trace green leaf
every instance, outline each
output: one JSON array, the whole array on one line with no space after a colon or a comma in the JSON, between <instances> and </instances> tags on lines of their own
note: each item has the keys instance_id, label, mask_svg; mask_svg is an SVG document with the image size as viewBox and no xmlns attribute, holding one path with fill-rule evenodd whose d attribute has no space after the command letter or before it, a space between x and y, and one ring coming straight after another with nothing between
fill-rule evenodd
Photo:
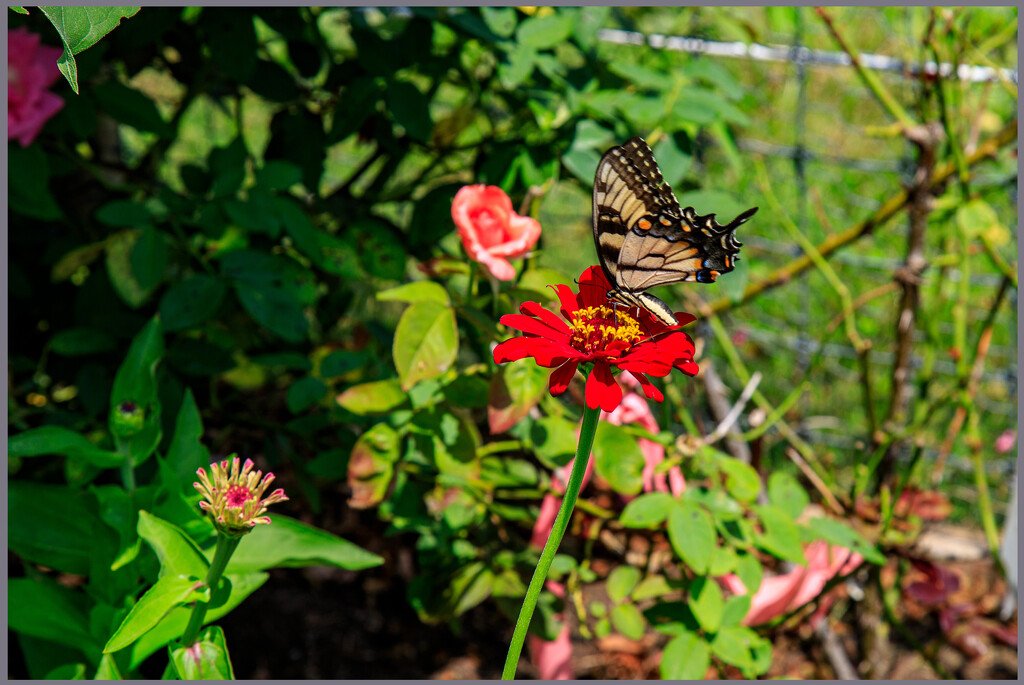
<instances>
[{"instance_id":1,"label":"green leaf","mask_svg":"<svg viewBox=\"0 0 1024 685\"><path fill-rule=\"evenodd\" d=\"M148 632L132 645L129 669L135 669L149 656L172 640L180 638L184 631L192 613L190 608L178 607L173 609L156 627ZM221 587L214 593L204 623L207 624L216 621L228 613L265 582L269 575L262 573L227 574Z\"/></svg>"},{"instance_id":2,"label":"green leaf","mask_svg":"<svg viewBox=\"0 0 1024 685\"><path fill-rule=\"evenodd\" d=\"M171 126L164 120L154 102L142 92L115 81L110 81L96 85L93 91L101 110L117 121L144 132L154 133L163 138L173 138L175 133Z\"/></svg>"},{"instance_id":3,"label":"green leaf","mask_svg":"<svg viewBox=\"0 0 1024 685\"><path fill-rule=\"evenodd\" d=\"M230 660L223 630L218 626L211 626L201 633L195 645L191 647L180 647L170 650L170 659L180 680L234 680L235 676Z\"/></svg>"},{"instance_id":4,"label":"green leaf","mask_svg":"<svg viewBox=\"0 0 1024 685\"><path fill-rule=\"evenodd\" d=\"M611 621L616 630L624 636L632 640L640 640L644 634L645 623L642 615L638 608L633 603L625 603L613 607L610 616Z\"/></svg>"},{"instance_id":5,"label":"green leaf","mask_svg":"<svg viewBox=\"0 0 1024 685\"><path fill-rule=\"evenodd\" d=\"M109 568L115 571L129 563L135 559L141 547L141 540L137 533L137 509L132 497L120 485L95 485L89 488L99 503L99 513L102 520L118 533L119 543L115 559Z\"/></svg>"},{"instance_id":6,"label":"green leaf","mask_svg":"<svg viewBox=\"0 0 1024 685\"><path fill-rule=\"evenodd\" d=\"M273 333L290 342L302 342L308 337L308 323L301 304L292 293L267 283L239 282L233 286L243 306L256 321Z\"/></svg>"},{"instance_id":7,"label":"green leaf","mask_svg":"<svg viewBox=\"0 0 1024 685\"><path fill-rule=\"evenodd\" d=\"M635 437L619 426L604 422L598 425L593 445L594 465L597 472L604 477L616 492L626 495L635 495L643 489L642 472L646 462Z\"/></svg>"},{"instance_id":8,"label":"green leaf","mask_svg":"<svg viewBox=\"0 0 1024 685\"><path fill-rule=\"evenodd\" d=\"M167 262L167 241L164 234L151 226L146 226L132 249L130 257L132 272L136 281L143 290L152 290L162 281Z\"/></svg>"},{"instance_id":9,"label":"green leaf","mask_svg":"<svg viewBox=\"0 0 1024 685\"><path fill-rule=\"evenodd\" d=\"M394 473L394 465L399 457L399 437L391 427L382 423L374 426L359 437L350 456L348 468L348 482L352 490L348 505L354 508L366 508L377 505L383 500Z\"/></svg>"},{"instance_id":10,"label":"green leaf","mask_svg":"<svg viewBox=\"0 0 1024 685\"><path fill-rule=\"evenodd\" d=\"M225 199L221 204L223 211L233 223L250 233L261 233L276 239L281 229L281 222L276 213L277 202L273 197L265 194L256 189L251 189L247 200L232 198Z\"/></svg>"},{"instance_id":11,"label":"green leaf","mask_svg":"<svg viewBox=\"0 0 1024 685\"><path fill-rule=\"evenodd\" d=\"M736 499L742 502L751 502L755 500L761 488L761 483L759 475L753 467L732 457L724 456L718 460L719 467L726 475L725 485L728 492Z\"/></svg>"},{"instance_id":12,"label":"green leaf","mask_svg":"<svg viewBox=\"0 0 1024 685\"><path fill-rule=\"evenodd\" d=\"M451 302L448 293L441 285L431 281L420 281L409 283L377 293L376 298L382 301L395 301L411 303L426 301L436 302L448 306Z\"/></svg>"},{"instance_id":13,"label":"green leaf","mask_svg":"<svg viewBox=\"0 0 1024 685\"><path fill-rule=\"evenodd\" d=\"M608 576L606 588L609 596L613 602L620 602L627 597L640 580L641 574L640 570L634 567L626 565L619 565Z\"/></svg>"},{"instance_id":14,"label":"green leaf","mask_svg":"<svg viewBox=\"0 0 1024 685\"><path fill-rule=\"evenodd\" d=\"M750 609L752 595L749 593L742 595L734 595L725 600L722 615L722 626L738 626L746 616Z\"/></svg>"},{"instance_id":15,"label":"green leaf","mask_svg":"<svg viewBox=\"0 0 1024 685\"><path fill-rule=\"evenodd\" d=\"M792 517L779 508L772 505L756 507L764 527L764 533L757 535L757 545L766 551L782 559L805 565L808 564L801 545L799 530Z\"/></svg>"},{"instance_id":16,"label":"green leaf","mask_svg":"<svg viewBox=\"0 0 1024 685\"><path fill-rule=\"evenodd\" d=\"M11 10L15 11L16 13L24 15L28 15L30 13L24 7L18 6L9 6Z\"/></svg>"},{"instance_id":17,"label":"green leaf","mask_svg":"<svg viewBox=\"0 0 1024 685\"><path fill-rule=\"evenodd\" d=\"M770 644L748 628L740 626L728 626L721 629L711 642L710 646L713 653L724 662L740 668L746 678L751 678L765 672L770 664ZM768 657L767 665L756 653L762 651L766 642L768 646Z\"/></svg>"},{"instance_id":18,"label":"green leaf","mask_svg":"<svg viewBox=\"0 0 1024 685\"><path fill-rule=\"evenodd\" d=\"M81 650L94 662L99 660L100 645L90 631L85 610L85 595L65 587L48 578L43 577L36 580L21 578L9 579L7 585L8 608L7 617L9 628L19 633L55 642Z\"/></svg>"},{"instance_id":19,"label":"green leaf","mask_svg":"<svg viewBox=\"0 0 1024 685\"><path fill-rule=\"evenodd\" d=\"M124 680L114 656L110 654L104 654L101 659L95 675L94 680Z\"/></svg>"},{"instance_id":20,"label":"green leaf","mask_svg":"<svg viewBox=\"0 0 1024 685\"><path fill-rule=\"evenodd\" d=\"M196 591L201 584L201 580L193 577L174 575L164 575L141 597L118 628L110 638L103 649L105 653L115 652L128 646L154 627L175 607L186 602L201 598L203 593Z\"/></svg>"},{"instance_id":21,"label":"green leaf","mask_svg":"<svg viewBox=\"0 0 1024 685\"><path fill-rule=\"evenodd\" d=\"M516 39L518 43L537 49L550 49L567 40L572 32L573 26L572 17L557 13L553 15L529 17L521 22L516 30Z\"/></svg>"},{"instance_id":22,"label":"green leaf","mask_svg":"<svg viewBox=\"0 0 1024 685\"><path fill-rule=\"evenodd\" d=\"M63 214L58 203L50 191L50 172L47 156L40 145L32 145L24 149L19 145L11 145L8 149L8 168L17 169L18 173L9 175L8 199L11 210L32 218L46 221L62 219Z\"/></svg>"},{"instance_id":23,"label":"green leaf","mask_svg":"<svg viewBox=\"0 0 1024 685\"><path fill-rule=\"evenodd\" d=\"M337 400L340 406L353 413L363 416L387 413L404 405L408 400L408 395L404 392L398 379L388 379L351 386L338 396Z\"/></svg>"},{"instance_id":24,"label":"green leaf","mask_svg":"<svg viewBox=\"0 0 1024 685\"><path fill-rule=\"evenodd\" d=\"M223 299L225 288L222 280L216 277L203 274L197 274L173 284L167 291L161 300L159 308L163 329L169 332L194 328L208 319L217 311Z\"/></svg>"},{"instance_id":25,"label":"green leaf","mask_svg":"<svg viewBox=\"0 0 1024 685\"><path fill-rule=\"evenodd\" d=\"M641 495L627 504L622 513L620 521L623 526L629 528L643 528L660 526L668 517L677 501L667 492L650 492Z\"/></svg>"},{"instance_id":26,"label":"green leaf","mask_svg":"<svg viewBox=\"0 0 1024 685\"><path fill-rule=\"evenodd\" d=\"M432 124L429 108L430 100L417 87L410 83L396 80L390 80L387 86L385 98L388 110L396 122L403 127L411 138L422 143L428 142L432 128Z\"/></svg>"},{"instance_id":27,"label":"green leaf","mask_svg":"<svg viewBox=\"0 0 1024 685\"><path fill-rule=\"evenodd\" d=\"M671 640L664 648L660 665L660 672L662 680L702 680L710 664L710 647L698 634L688 631L683 631Z\"/></svg>"},{"instance_id":28,"label":"green leaf","mask_svg":"<svg viewBox=\"0 0 1024 685\"><path fill-rule=\"evenodd\" d=\"M28 561L64 572L79 575L89 575L91 557L93 553L95 532L102 524L84 494L73 491L69 487L13 480L8 485L8 547Z\"/></svg>"},{"instance_id":29,"label":"green leaf","mask_svg":"<svg viewBox=\"0 0 1024 685\"><path fill-rule=\"evenodd\" d=\"M105 263L109 279L115 291L124 303L134 310L142 306L153 292L153 288L146 289L136 280L131 262L132 253L141 235L141 231L136 229L130 229L111 235L104 243L106 254Z\"/></svg>"},{"instance_id":30,"label":"green leaf","mask_svg":"<svg viewBox=\"0 0 1024 685\"><path fill-rule=\"evenodd\" d=\"M79 460L101 468L119 467L125 460L124 456L98 447L81 435L61 426L40 426L10 437L8 441L9 457L31 457L45 455L62 455L72 459Z\"/></svg>"},{"instance_id":31,"label":"green leaf","mask_svg":"<svg viewBox=\"0 0 1024 685\"><path fill-rule=\"evenodd\" d=\"M277 197L278 212L286 233L293 239L299 250L319 267L328 273L349 278L359 278L362 273L359 261L350 244L336 236L318 228L311 222L305 211L292 200L282 197Z\"/></svg>"},{"instance_id":32,"label":"green leaf","mask_svg":"<svg viewBox=\"0 0 1024 685\"><path fill-rule=\"evenodd\" d=\"M382 558L330 533L282 515L276 515L271 512L272 523L268 525L258 525L242 540L228 564L228 572L239 573L284 567L331 566L347 570L361 570L382 565Z\"/></svg>"},{"instance_id":33,"label":"green leaf","mask_svg":"<svg viewBox=\"0 0 1024 685\"><path fill-rule=\"evenodd\" d=\"M419 381L440 376L449 368L456 358L459 342L454 309L434 301L414 302L403 314L394 335L393 356L403 390L407 391Z\"/></svg>"},{"instance_id":34,"label":"green leaf","mask_svg":"<svg viewBox=\"0 0 1024 685\"><path fill-rule=\"evenodd\" d=\"M961 232L967 239L972 240L982 234L1005 231L994 209L985 201L981 199L974 199L957 207L956 214L956 223Z\"/></svg>"},{"instance_id":35,"label":"green leaf","mask_svg":"<svg viewBox=\"0 0 1024 685\"><path fill-rule=\"evenodd\" d=\"M548 390L548 378L551 371L527 362L503 365L492 378L488 392L488 422L491 436L506 432L526 416Z\"/></svg>"},{"instance_id":36,"label":"green leaf","mask_svg":"<svg viewBox=\"0 0 1024 685\"><path fill-rule=\"evenodd\" d=\"M820 517L812 519L806 524L808 529L816 536L831 544L843 547L859 554L866 560L874 564L883 565L886 561L885 557L876 546L867 541L863 536L844 522L834 519Z\"/></svg>"},{"instance_id":37,"label":"green leaf","mask_svg":"<svg viewBox=\"0 0 1024 685\"><path fill-rule=\"evenodd\" d=\"M319 373L322 378L329 379L337 377L364 366L369 361L369 356L366 352L362 351L357 352L348 350L335 350L322 359L320 363Z\"/></svg>"},{"instance_id":38,"label":"green leaf","mask_svg":"<svg viewBox=\"0 0 1024 685\"><path fill-rule=\"evenodd\" d=\"M185 576L204 578L209 566L206 557L194 542L178 527L143 510L139 512L138 533L152 548L160 561L161 568L160 575Z\"/></svg>"},{"instance_id":39,"label":"green leaf","mask_svg":"<svg viewBox=\"0 0 1024 685\"><path fill-rule=\"evenodd\" d=\"M546 416L532 422L530 429L530 439L535 453L541 461L550 467L564 466L574 457L577 447L576 424L564 418L556 416Z\"/></svg>"},{"instance_id":40,"label":"green leaf","mask_svg":"<svg viewBox=\"0 0 1024 685\"><path fill-rule=\"evenodd\" d=\"M778 471L772 473L768 480L768 494L770 502L792 518L797 518L804 510L809 503L809 498L807 493L794 477L784 472Z\"/></svg>"},{"instance_id":41,"label":"green leaf","mask_svg":"<svg viewBox=\"0 0 1024 685\"><path fill-rule=\"evenodd\" d=\"M176 419L175 431L166 455L165 462L169 465L176 477L177 490L191 493L195 491L191 485L195 480L197 468L208 467L210 463L209 451L201 442L203 431L202 418L190 388L186 388ZM163 483L168 487L173 484Z\"/></svg>"},{"instance_id":42,"label":"green leaf","mask_svg":"<svg viewBox=\"0 0 1024 685\"><path fill-rule=\"evenodd\" d=\"M79 92L77 80L77 66L73 57L90 47L119 25L121 19L131 17L139 11L140 7L39 7L58 31L64 46L64 52L58 62L58 66L76 94Z\"/></svg>"},{"instance_id":43,"label":"green leaf","mask_svg":"<svg viewBox=\"0 0 1024 685\"><path fill-rule=\"evenodd\" d=\"M302 171L296 164L282 160L271 160L264 163L262 167L256 171L256 179L257 185L267 190L288 190L293 186L302 182Z\"/></svg>"},{"instance_id":44,"label":"green leaf","mask_svg":"<svg viewBox=\"0 0 1024 685\"><path fill-rule=\"evenodd\" d=\"M95 213L95 218L99 221L110 226L130 228L142 228L152 223L153 217L142 203L130 200L114 200L101 206Z\"/></svg>"},{"instance_id":45,"label":"green leaf","mask_svg":"<svg viewBox=\"0 0 1024 685\"><path fill-rule=\"evenodd\" d=\"M724 607L724 601L721 589L715 580L707 576L699 576L691 584L689 589L690 593L688 604L699 624L706 632L713 633L718 630L722 622Z\"/></svg>"},{"instance_id":46,"label":"green leaf","mask_svg":"<svg viewBox=\"0 0 1024 685\"><path fill-rule=\"evenodd\" d=\"M563 164L574 176L580 180L588 183L592 183L601 155L597 151L590 149L582 149L575 147L571 147L561 158Z\"/></svg>"},{"instance_id":47,"label":"green leaf","mask_svg":"<svg viewBox=\"0 0 1024 685\"><path fill-rule=\"evenodd\" d=\"M90 328L81 327L62 330L51 338L49 345L51 350L57 354L70 357L91 355L112 350L115 346L115 341L113 337L105 332Z\"/></svg>"},{"instance_id":48,"label":"green leaf","mask_svg":"<svg viewBox=\"0 0 1024 685\"><path fill-rule=\"evenodd\" d=\"M511 36L514 32L518 21L516 11L511 7L495 7L483 6L481 9L481 14L488 27L498 36L505 38Z\"/></svg>"},{"instance_id":49,"label":"green leaf","mask_svg":"<svg viewBox=\"0 0 1024 685\"><path fill-rule=\"evenodd\" d=\"M328 391L328 386L316 378L309 375L298 380L289 387L286 396L286 405L292 413L301 413L319 401Z\"/></svg>"},{"instance_id":50,"label":"green leaf","mask_svg":"<svg viewBox=\"0 0 1024 685\"><path fill-rule=\"evenodd\" d=\"M760 586L763 574L763 568L760 562L754 554L744 553L739 553L737 559L735 573L741 580L749 595L756 593Z\"/></svg>"},{"instance_id":51,"label":"green leaf","mask_svg":"<svg viewBox=\"0 0 1024 685\"><path fill-rule=\"evenodd\" d=\"M498 72L502 85L506 88L512 90L522 85L531 75L536 64L537 54L536 48L520 43L515 43L507 51L507 62L503 62L498 65Z\"/></svg>"},{"instance_id":52,"label":"green leaf","mask_svg":"<svg viewBox=\"0 0 1024 685\"><path fill-rule=\"evenodd\" d=\"M631 593L630 597L633 601L638 602L648 599L661 596L678 589L678 584L674 586L662 575L653 575L648 577L641 581Z\"/></svg>"},{"instance_id":53,"label":"green leaf","mask_svg":"<svg viewBox=\"0 0 1024 685\"><path fill-rule=\"evenodd\" d=\"M717 543L717 536L711 516L702 507L687 501L681 501L671 512L668 519L668 530L671 543L676 552L689 567L697 574L706 574Z\"/></svg>"},{"instance_id":54,"label":"green leaf","mask_svg":"<svg viewBox=\"0 0 1024 685\"><path fill-rule=\"evenodd\" d=\"M735 568L737 561L737 556L735 551L730 547L715 547L709 566L708 575L714 577L722 576L730 572Z\"/></svg>"}]
</instances>

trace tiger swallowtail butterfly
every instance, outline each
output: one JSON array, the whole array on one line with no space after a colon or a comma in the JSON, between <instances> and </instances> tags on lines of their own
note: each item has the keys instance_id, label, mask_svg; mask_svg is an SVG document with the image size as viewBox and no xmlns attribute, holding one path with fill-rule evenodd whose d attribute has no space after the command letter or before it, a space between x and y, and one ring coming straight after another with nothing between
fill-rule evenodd
<instances>
[{"instance_id":1,"label":"tiger swallowtail butterfly","mask_svg":"<svg viewBox=\"0 0 1024 685\"><path fill-rule=\"evenodd\" d=\"M680 208L678 201L663 177L650 148L642 138L634 137L621 146L612 147L602 156L596 171L593 192L593 231L600 264L612 287L608 298L623 305L643 308L667 325L678 325L674 314L664 302L644 291L656 285L693 281L703 283L714 282L719 275L733 270L741 244L735 237L735 229L749 219L759 208L754 206L723 227L715 219L715 214L698 215L692 207Z\"/></svg>"}]
</instances>

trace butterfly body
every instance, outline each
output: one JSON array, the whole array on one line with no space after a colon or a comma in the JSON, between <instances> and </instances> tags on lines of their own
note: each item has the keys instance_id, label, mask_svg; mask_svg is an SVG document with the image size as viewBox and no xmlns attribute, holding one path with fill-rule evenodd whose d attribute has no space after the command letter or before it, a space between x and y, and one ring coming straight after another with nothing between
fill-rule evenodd
<instances>
[{"instance_id":1,"label":"butterfly body","mask_svg":"<svg viewBox=\"0 0 1024 685\"><path fill-rule=\"evenodd\" d=\"M751 208L723 227L717 222L714 214L698 215L692 207L681 208L670 187L665 182L650 149L642 138L634 137L621 146L613 147L605 153L596 169L593 195L593 230L600 264L613 289L607 297L624 305L642 307L668 325L676 325L675 315L665 303L644 291L652 286L680 282L713 283L720 274L733 270L741 244L735 237L735 229L750 218L759 208Z\"/></svg>"}]
</instances>

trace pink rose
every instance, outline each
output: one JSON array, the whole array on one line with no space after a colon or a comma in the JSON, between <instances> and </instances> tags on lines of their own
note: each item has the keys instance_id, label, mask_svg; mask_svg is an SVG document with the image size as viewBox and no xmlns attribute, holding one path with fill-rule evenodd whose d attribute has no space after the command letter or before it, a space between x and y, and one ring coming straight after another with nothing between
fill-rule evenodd
<instances>
[{"instance_id":1,"label":"pink rose","mask_svg":"<svg viewBox=\"0 0 1024 685\"><path fill-rule=\"evenodd\" d=\"M23 147L27 147L38 134L45 122L64 106L63 99L47 90L61 75L56 63L63 51L59 48L41 45L39 36L23 28L8 30L8 62L9 74L8 97L8 139L16 139Z\"/></svg>"},{"instance_id":2,"label":"pink rose","mask_svg":"<svg viewBox=\"0 0 1024 685\"><path fill-rule=\"evenodd\" d=\"M452 205L452 216L463 244L471 259L485 265L495 278L506 281L514 279L516 272L508 259L522 256L532 248L540 236L541 226L534 218L518 216L513 210L511 199L499 187L481 185L466 185L457 192Z\"/></svg>"}]
</instances>

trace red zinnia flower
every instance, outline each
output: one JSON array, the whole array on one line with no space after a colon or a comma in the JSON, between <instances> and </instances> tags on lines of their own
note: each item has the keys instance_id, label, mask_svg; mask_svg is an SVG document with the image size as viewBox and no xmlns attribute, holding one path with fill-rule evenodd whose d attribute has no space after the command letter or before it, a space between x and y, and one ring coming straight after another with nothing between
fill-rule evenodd
<instances>
[{"instance_id":1,"label":"red zinnia flower","mask_svg":"<svg viewBox=\"0 0 1024 685\"><path fill-rule=\"evenodd\" d=\"M602 270L595 266L584 271L579 280L580 292L576 295L565 285L553 286L561 303L562 320L536 302L524 302L520 308L522 314L504 315L500 322L523 332L525 336L509 339L497 345L493 353L494 361L500 363L533 357L538 365L554 369L548 384L553 395L565 392L580 363L590 363L594 365L584 390L588 408L613 411L622 400L622 392L612 373L612 367L631 373L641 385L647 397L660 402L664 397L645 375L664 377L675 367L692 377L699 369L693 359L694 346L690 337L678 328L696 319L690 314L676 313L679 325L667 326L644 310L613 305L606 296L611 287Z\"/></svg>"}]
</instances>

